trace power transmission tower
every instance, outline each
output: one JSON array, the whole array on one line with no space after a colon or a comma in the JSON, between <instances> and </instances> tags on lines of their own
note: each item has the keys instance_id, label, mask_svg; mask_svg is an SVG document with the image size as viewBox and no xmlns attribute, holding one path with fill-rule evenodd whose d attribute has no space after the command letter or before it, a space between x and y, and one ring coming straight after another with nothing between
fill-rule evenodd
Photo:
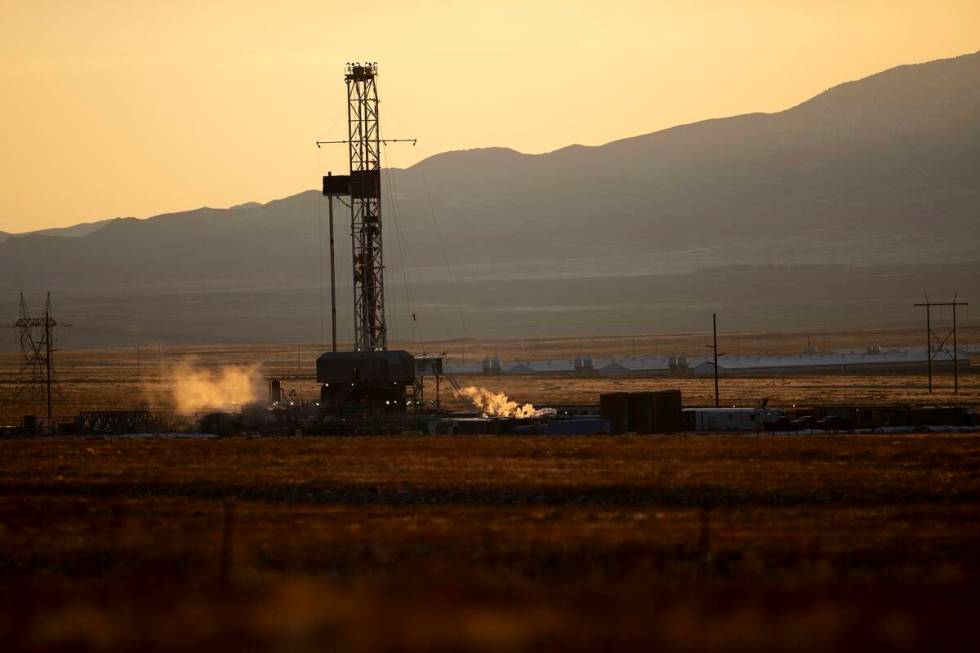
<instances>
[{"instance_id":1,"label":"power transmission tower","mask_svg":"<svg viewBox=\"0 0 980 653\"><path fill-rule=\"evenodd\" d=\"M51 314L51 295L48 291L43 316L37 317L30 314L24 295L20 292L20 316L14 326L19 329L20 347L23 359L16 383L13 400L19 399L27 392L37 397L43 394L46 400L46 413L48 418L52 418L52 391L55 381L53 354L56 350L54 346L54 327L58 324Z\"/></svg>"},{"instance_id":2,"label":"power transmission tower","mask_svg":"<svg viewBox=\"0 0 980 653\"><path fill-rule=\"evenodd\" d=\"M933 393L933 381L932 364L935 358L939 353L944 352L950 357L953 363L954 379L954 394L958 394L958 373L959 369L958 358L957 329L957 306L968 306L967 302L958 302L956 293L954 293L953 300L949 302L931 302L926 294L926 302L914 304L914 307L924 307L926 311L926 323L928 392ZM942 338L932 330L932 308L943 307L951 308L952 316L952 326L950 331ZM952 353L947 349L946 344L952 337Z\"/></svg>"}]
</instances>

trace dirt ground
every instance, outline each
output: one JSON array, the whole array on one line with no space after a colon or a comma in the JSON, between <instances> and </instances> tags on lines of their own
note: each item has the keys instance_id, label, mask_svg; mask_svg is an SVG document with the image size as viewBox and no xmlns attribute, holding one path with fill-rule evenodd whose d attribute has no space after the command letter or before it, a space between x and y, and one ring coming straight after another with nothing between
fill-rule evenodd
<instances>
[{"instance_id":1,"label":"dirt ground","mask_svg":"<svg viewBox=\"0 0 980 653\"><path fill-rule=\"evenodd\" d=\"M652 650L952 650L972 648L980 583L980 437L970 435L927 436L487 437L173 440L124 438L0 440L0 638L6 650L284 650L403 651Z\"/></svg>"},{"instance_id":2,"label":"dirt ground","mask_svg":"<svg viewBox=\"0 0 980 653\"><path fill-rule=\"evenodd\" d=\"M318 396L314 367L316 356L326 350L322 344L199 346L59 351L56 355L57 390L54 403L56 416L71 417L80 410L149 408L167 411L173 407L168 400L172 366L187 361L208 370L227 365L257 366L256 378L278 377L301 398L313 399ZM952 393L952 375L948 365L937 365L935 393L927 393L925 370L903 372L785 375L756 378L723 378L720 398L723 404L756 405L767 397L772 405L783 406L841 402L880 403L904 402L980 404L980 365L961 373L959 396ZM571 358L586 352L595 356L638 354L703 353L708 334L681 334L625 338L567 338L488 341L455 341L408 345L413 352L444 353L452 360L480 360L489 354L510 359L525 356L541 359ZM713 380L693 377L612 379L565 376L483 376L459 377L460 383L484 386L518 400L542 405L596 403L600 392L639 389L681 388L685 405L713 404ZM786 333L722 334L718 346L728 353L794 353L813 343L822 349L857 348L875 344L883 346L916 346L922 334L909 330L864 330L814 334ZM12 400L20 359L18 354L0 353L0 424L17 424L24 414L45 413L40 400L25 393ZM443 391L445 406L461 408L467 407ZM264 397L261 381L257 392Z\"/></svg>"}]
</instances>

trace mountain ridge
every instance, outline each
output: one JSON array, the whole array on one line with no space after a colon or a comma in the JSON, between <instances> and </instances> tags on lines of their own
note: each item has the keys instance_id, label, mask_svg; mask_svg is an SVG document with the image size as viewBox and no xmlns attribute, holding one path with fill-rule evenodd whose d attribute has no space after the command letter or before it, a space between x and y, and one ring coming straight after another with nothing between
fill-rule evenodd
<instances>
[{"instance_id":1,"label":"mountain ridge","mask_svg":"<svg viewBox=\"0 0 980 653\"><path fill-rule=\"evenodd\" d=\"M729 116L709 118L675 125L647 133L616 139L597 145L574 143L546 152L528 153L504 146L475 147L458 150L450 150L432 155L406 168L392 168L391 170L408 170L458 155L508 154L523 158L546 157L571 151L588 151L668 135L672 132L715 123L781 115L812 105L817 105L827 98L848 92L851 88L876 80L882 80L912 72L921 67L935 64L968 61L972 58L980 57L980 50L958 56L917 63L899 65L858 79L846 81L830 87L806 100L782 110L773 112L751 112ZM30 234L59 235L69 235L64 233L86 227L99 227L114 220L125 219L148 220L197 211L202 209L235 210L265 206L271 203L300 195L307 191L272 199L266 202L248 201L227 207L216 207L204 206L195 209L172 211L142 218L109 218L62 227L55 227L17 233L0 232L0 236L18 237ZM980 86L975 89L980 94Z\"/></svg>"},{"instance_id":2,"label":"mountain ridge","mask_svg":"<svg viewBox=\"0 0 980 653\"><path fill-rule=\"evenodd\" d=\"M690 270L716 264L867 261L870 265L908 257L910 261L973 260L980 237L969 238L980 201L980 52L954 58L897 67L834 87L783 111L703 120L593 146L574 144L545 153L528 154L504 147L449 151L383 174L389 269L408 268L418 275L439 275L438 267L457 267L457 275L474 278L500 270L518 274L574 276L576 265L607 262L610 275ZM317 190L309 190L263 203L248 202L227 208L203 207L142 218L100 220L100 228L68 238L38 232L13 236L0 243L0 291L39 285L56 288L161 285L191 282L205 285L277 279L285 285L317 275L323 250L316 241L326 210ZM349 262L341 226L338 270ZM944 246L941 233L967 234ZM46 260L42 270L30 269L36 260Z\"/></svg>"}]
</instances>

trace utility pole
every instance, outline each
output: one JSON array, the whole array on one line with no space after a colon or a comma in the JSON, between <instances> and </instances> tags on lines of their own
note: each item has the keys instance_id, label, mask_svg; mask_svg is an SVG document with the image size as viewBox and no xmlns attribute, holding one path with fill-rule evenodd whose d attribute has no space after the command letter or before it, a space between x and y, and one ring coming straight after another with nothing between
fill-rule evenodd
<instances>
[{"instance_id":1,"label":"utility pole","mask_svg":"<svg viewBox=\"0 0 980 653\"><path fill-rule=\"evenodd\" d=\"M715 407L720 407L719 379L719 375L718 358L727 354L718 352L717 335L717 325L716 314L712 313L713 333L713 344L705 346L713 350L713 366Z\"/></svg>"},{"instance_id":2,"label":"utility pole","mask_svg":"<svg viewBox=\"0 0 980 653\"><path fill-rule=\"evenodd\" d=\"M925 305L927 320L926 337L927 345L926 350L927 356L928 390L930 394L933 392L932 369L932 348L931 313L931 305L927 300Z\"/></svg>"},{"instance_id":3,"label":"utility pole","mask_svg":"<svg viewBox=\"0 0 980 653\"><path fill-rule=\"evenodd\" d=\"M951 302L931 302L926 294L925 302L913 304L914 307L924 307L926 311L926 342L928 389L929 393L933 393L933 373L932 366L934 355L944 352L951 357L954 369L954 394L958 394L958 355L956 310L958 306L968 306L968 303L957 301L957 295L955 292ZM931 311L933 307L947 307L951 309L952 315L952 329L942 338L932 330ZM949 352L945 345L951 338L953 351Z\"/></svg>"},{"instance_id":4,"label":"utility pole","mask_svg":"<svg viewBox=\"0 0 980 653\"><path fill-rule=\"evenodd\" d=\"M956 310L957 306L954 294L954 301L952 307L952 326L953 348L954 376L954 394L958 394L958 359L957 336Z\"/></svg>"},{"instance_id":5,"label":"utility pole","mask_svg":"<svg viewBox=\"0 0 980 653\"><path fill-rule=\"evenodd\" d=\"M52 416L52 364L51 356L53 351L52 346L52 321L50 315L50 310L51 306L50 291L47 295L44 317L44 332L46 375L47 418L50 420Z\"/></svg>"},{"instance_id":6,"label":"utility pole","mask_svg":"<svg viewBox=\"0 0 980 653\"><path fill-rule=\"evenodd\" d=\"M718 356L717 335L717 327L716 314L713 312L713 347L712 345L714 361L713 363L714 373L715 406L718 407L720 403L719 388Z\"/></svg>"}]
</instances>

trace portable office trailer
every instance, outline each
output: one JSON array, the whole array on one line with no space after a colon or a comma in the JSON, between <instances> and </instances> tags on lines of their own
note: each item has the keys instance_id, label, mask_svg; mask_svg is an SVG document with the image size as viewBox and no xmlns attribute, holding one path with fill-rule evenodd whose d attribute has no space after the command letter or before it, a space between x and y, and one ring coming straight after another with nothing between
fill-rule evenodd
<instances>
[{"instance_id":1,"label":"portable office trailer","mask_svg":"<svg viewBox=\"0 0 980 653\"><path fill-rule=\"evenodd\" d=\"M764 429L766 423L779 419L782 415L782 411L760 408L728 408L700 407L696 408L683 409L683 414L688 415L693 414L694 418L693 422L695 430L700 431L760 431Z\"/></svg>"}]
</instances>

